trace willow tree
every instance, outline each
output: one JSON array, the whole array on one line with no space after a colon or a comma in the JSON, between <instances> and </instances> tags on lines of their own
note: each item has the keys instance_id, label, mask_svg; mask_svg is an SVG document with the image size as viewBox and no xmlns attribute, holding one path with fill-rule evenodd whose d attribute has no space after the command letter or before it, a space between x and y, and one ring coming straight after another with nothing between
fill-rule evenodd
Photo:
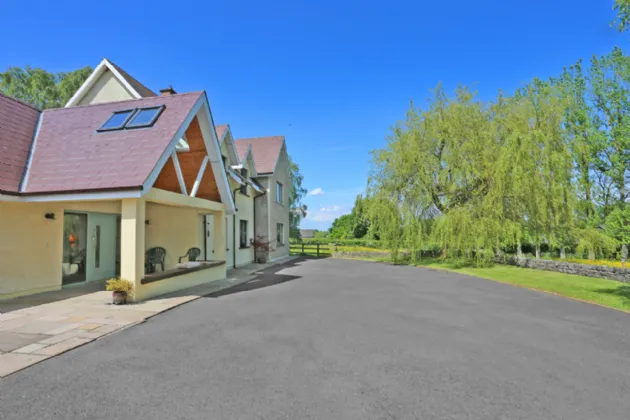
<instances>
[{"instance_id":1,"label":"willow tree","mask_svg":"<svg viewBox=\"0 0 630 420\"><path fill-rule=\"evenodd\" d=\"M500 151L500 145L493 133L489 109L482 103L475 100L474 93L465 87L457 89L454 97L448 97L442 88L438 87L426 110L418 110L412 105L405 119L394 128L385 148L374 153L371 189L376 196L392 201L401 221L401 232L395 232L405 242L416 248L420 245L413 235L432 240L441 246L446 255L472 254L483 249L494 249L499 239L493 226L492 218L488 213L491 209L482 210L484 198L488 193L494 165ZM424 221L435 218L435 230ZM375 217L380 217L379 211L373 213ZM459 223L451 223L451 219L457 219Z\"/></svg>"}]
</instances>

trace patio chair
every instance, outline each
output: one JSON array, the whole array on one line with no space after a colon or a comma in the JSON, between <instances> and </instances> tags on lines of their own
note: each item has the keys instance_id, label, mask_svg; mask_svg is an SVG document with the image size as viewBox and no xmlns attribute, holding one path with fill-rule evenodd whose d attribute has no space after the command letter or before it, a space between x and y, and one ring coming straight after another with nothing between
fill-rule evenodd
<instances>
[{"instance_id":1,"label":"patio chair","mask_svg":"<svg viewBox=\"0 0 630 420\"><path fill-rule=\"evenodd\" d=\"M147 250L146 253L145 265L148 273L154 273L158 264L161 266L162 271L164 271L164 263L166 251L163 247L154 247Z\"/></svg>"},{"instance_id":2,"label":"patio chair","mask_svg":"<svg viewBox=\"0 0 630 420\"><path fill-rule=\"evenodd\" d=\"M188 250L184 256L179 257L179 261L177 262L181 263L183 258L188 258L188 262L192 262L196 261L199 256L200 256L201 252L200 248L194 247L193 247L189 249Z\"/></svg>"}]
</instances>

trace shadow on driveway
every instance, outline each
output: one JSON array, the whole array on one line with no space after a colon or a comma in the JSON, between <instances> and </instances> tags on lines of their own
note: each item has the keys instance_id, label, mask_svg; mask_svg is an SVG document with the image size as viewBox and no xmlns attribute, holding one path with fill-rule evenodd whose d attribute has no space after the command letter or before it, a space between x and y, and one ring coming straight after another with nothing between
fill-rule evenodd
<instances>
[{"instance_id":1,"label":"shadow on driveway","mask_svg":"<svg viewBox=\"0 0 630 420\"><path fill-rule=\"evenodd\" d=\"M282 264L272 266L254 273L255 277L247 282L212 293L205 296L207 298L216 298L237 293L260 289L266 287L272 286L301 278L301 276L290 275L286 274L280 274L279 271L299 265L306 260L311 259L307 257L301 257Z\"/></svg>"}]
</instances>

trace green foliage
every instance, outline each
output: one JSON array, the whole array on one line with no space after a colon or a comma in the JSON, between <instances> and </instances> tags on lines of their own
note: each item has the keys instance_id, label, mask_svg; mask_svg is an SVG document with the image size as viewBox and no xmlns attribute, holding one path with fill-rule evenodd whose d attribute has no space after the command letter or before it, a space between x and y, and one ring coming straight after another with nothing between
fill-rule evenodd
<instances>
[{"instance_id":1,"label":"green foliage","mask_svg":"<svg viewBox=\"0 0 630 420\"><path fill-rule=\"evenodd\" d=\"M315 230L314 233L314 238L326 238L328 237L328 233L327 231L323 231Z\"/></svg>"},{"instance_id":2,"label":"green foliage","mask_svg":"<svg viewBox=\"0 0 630 420\"><path fill-rule=\"evenodd\" d=\"M353 238L354 216L353 214L347 214L339 217L334 220L331 227L329 230L328 238L332 239L349 239Z\"/></svg>"},{"instance_id":3,"label":"green foliage","mask_svg":"<svg viewBox=\"0 0 630 420\"><path fill-rule=\"evenodd\" d=\"M615 0L613 8L616 13L616 17L613 23L618 29L621 33L629 29L630 23L630 0Z\"/></svg>"},{"instance_id":4,"label":"green foliage","mask_svg":"<svg viewBox=\"0 0 630 420\"><path fill-rule=\"evenodd\" d=\"M0 72L0 91L9 96L30 104L40 109L63 107L79 88L91 73L92 69L87 67L66 73L59 73L55 74L39 68L34 68L27 66L24 68L14 67L10 67L4 72Z\"/></svg>"},{"instance_id":5,"label":"green foliage","mask_svg":"<svg viewBox=\"0 0 630 420\"><path fill-rule=\"evenodd\" d=\"M606 219L604 229L607 235L615 239L623 244L630 244L630 205L625 205L625 206L616 208L610 213Z\"/></svg>"},{"instance_id":6,"label":"green foliage","mask_svg":"<svg viewBox=\"0 0 630 420\"><path fill-rule=\"evenodd\" d=\"M302 185L303 181L303 176L300 172L299 165L296 163L289 157L290 173L291 181L292 185L289 194L290 238L299 240L301 236L300 234L299 225L302 219L306 216L307 206L301 202L306 195L307 191Z\"/></svg>"},{"instance_id":7,"label":"green foliage","mask_svg":"<svg viewBox=\"0 0 630 420\"><path fill-rule=\"evenodd\" d=\"M127 279L119 278L113 278L106 281L106 290L108 291L129 292L133 291L133 283Z\"/></svg>"},{"instance_id":8,"label":"green foliage","mask_svg":"<svg viewBox=\"0 0 630 420\"><path fill-rule=\"evenodd\" d=\"M571 249L589 254L610 255L622 244L628 243L629 216L626 204L630 195L630 59L617 48L606 56L593 58L587 72L583 71L581 61L563 71L559 77L546 80L535 79L510 96L500 93L493 101L479 102L472 90L461 86L450 96L439 85L425 108L417 109L412 104L405 118L394 126L384 148L374 151L367 196L355 204L365 219L368 236L381 239L397 261L399 249L413 251L440 248L444 258L474 260L477 264L493 260L497 252L506 249L519 249L525 243L531 244L539 257L542 248Z\"/></svg>"}]
</instances>

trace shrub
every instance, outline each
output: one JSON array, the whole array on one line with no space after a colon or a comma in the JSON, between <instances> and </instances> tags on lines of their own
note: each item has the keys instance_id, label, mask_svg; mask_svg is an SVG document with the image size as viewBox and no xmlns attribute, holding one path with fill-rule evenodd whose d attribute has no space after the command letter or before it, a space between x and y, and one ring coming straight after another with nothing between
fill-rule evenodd
<instances>
[{"instance_id":1,"label":"shrub","mask_svg":"<svg viewBox=\"0 0 630 420\"><path fill-rule=\"evenodd\" d=\"M133 283L127 279L117 278L113 278L106 281L106 290L108 291L125 292L129 292L133 291Z\"/></svg>"}]
</instances>

